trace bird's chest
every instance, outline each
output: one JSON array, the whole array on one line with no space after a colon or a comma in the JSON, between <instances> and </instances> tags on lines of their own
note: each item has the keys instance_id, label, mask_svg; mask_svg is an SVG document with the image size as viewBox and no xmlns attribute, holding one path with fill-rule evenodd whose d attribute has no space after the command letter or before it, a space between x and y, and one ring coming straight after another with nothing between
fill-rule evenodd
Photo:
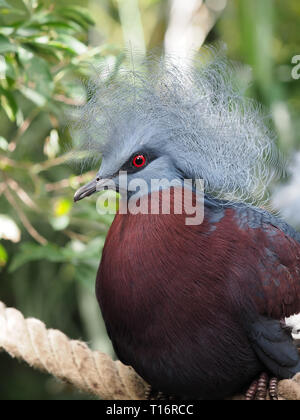
<instances>
[{"instance_id":1,"label":"bird's chest","mask_svg":"<svg viewBox=\"0 0 300 420\"><path fill-rule=\"evenodd\" d=\"M206 221L198 226L186 226L180 215L117 215L107 238L97 279L97 295L108 332L112 341L116 352L121 361L134 367L139 374L149 383L170 394L180 395L187 391L191 380L198 392L208 365L212 366L215 359L223 359L230 350L227 343L234 342L234 348L244 342L244 337L232 313L233 308L228 303L228 289L225 285L226 275L219 272L216 277L216 267L221 267L222 259L228 260L226 246L222 242L223 252L210 246L218 246L219 242L210 237L219 229L211 229L211 224ZM217 348L220 353L218 358L207 352L207 348ZM186 381L182 376L182 372L190 372ZM226 331L234 332L233 336L227 337Z\"/></svg>"},{"instance_id":2,"label":"bird's chest","mask_svg":"<svg viewBox=\"0 0 300 420\"><path fill-rule=\"evenodd\" d=\"M188 321L191 326L197 313L198 320L207 316L204 311L199 310L199 301L212 305L218 297L218 292L214 292L216 285L214 278L214 267L220 254L212 252L208 259L207 253L210 236L207 232L212 228L205 223L199 226L186 226L184 215L128 215L117 215L110 229L103 252L102 259L97 278L97 297L109 331L115 330L116 335L129 331L134 327L135 334L148 332L155 333L155 326L160 325L160 334L163 329L163 325L178 325ZM211 281L212 285L208 286Z\"/></svg>"},{"instance_id":3,"label":"bird's chest","mask_svg":"<svg viewBox=\"0 0 300 420\"><path fill-rule=\"evenodd\" d=\"M139 322L142 328L156 317L155 310L162 311L166 301L171 299L177 288L176 279L184 275L184 267L186 263L184 253L184 246L188 247L188 244L184 244L184 238L175 220L171 217L148 215L117 215L110 229L103 252L102 259L97 278L97 295L104 317L109 319L110 323L122 325Z\"/></svg>"}]
</instances>

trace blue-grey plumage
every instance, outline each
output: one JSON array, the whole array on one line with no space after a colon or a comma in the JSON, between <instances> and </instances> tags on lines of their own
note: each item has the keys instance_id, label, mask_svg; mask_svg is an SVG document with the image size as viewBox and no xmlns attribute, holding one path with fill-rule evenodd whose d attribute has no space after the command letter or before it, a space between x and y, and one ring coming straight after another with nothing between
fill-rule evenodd
<instances>
[{"instance_id":1,"label":"blue-grey plumage","mask_svg":"<svg viewBox=\"0 0 300 420\"><path fill-rule=\"evenodd\" d=\"M257 103L247 98L237 82L237 66L212 49L209 54L205 54L205 60L200 57L185 65L176 65L174 60L167 57L144 59L138 68L133 68L127 63L114 77L108 78L109 72L102 69L91 83L89 99L86 105L79 110L78 120L74 123L74 129L79 130L84 150L90 150L93 159L103 156L99 176L103 178L111 178L123 167L133 154L142 151L156 155L142 171L129 174L128 181L140 176L148 182L153 178L165 178L169 180L176 178L204 179L206 192L211 196L237 202L247 202L256 203L265 198L268 186L283 171L282 160L275 143L275 137L268 117Z\"/></svg>"},{"instance_id":2,"label":"blue-grey plumage","mask_svg":"<svg viewBox=\"0 0 300 420\"><path fill-rule=\"evenodd\" d=\"M286 378L299 371L300 361L289 332L281 328L280 319L300 310L300 269L300 236L291 227L265 210L252 206L265 197L269 184L282 171L282 163L269 122L258 105L243 96L234 78L234 66L223 57L212 54L211 61L204 64L196 61L182 67L167 58L146 60L139 68L123 70L108 82L103 82L103 76L93 84L93 94L81 113L81 120L77 126L87 140L84 146L90 149L94 156L102 155L102 163L96 178L75 194L76 202L113 182L119 190L124 176L120 171L127 173L127 182L143 179L150 188L142 199L154 197L161 201L161 192L153 188L152 179L176 180L180 189L184 179L203 179L205 187L204 218L202 225L190 227L183 224L184 214L148 215L117 214L107 238L97 279L97 295L110 336L120 360L132 365L143 378L160 390L183 397L223 398L245 386L264 368L275 375Z\"/></svg>"}]
</instances>

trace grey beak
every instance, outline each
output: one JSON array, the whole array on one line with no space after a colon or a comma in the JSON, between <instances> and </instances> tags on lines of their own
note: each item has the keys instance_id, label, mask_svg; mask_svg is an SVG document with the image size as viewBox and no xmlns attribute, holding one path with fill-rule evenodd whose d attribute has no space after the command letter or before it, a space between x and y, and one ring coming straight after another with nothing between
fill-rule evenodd
<instances>
[{"instance_id":1,"label":"grey beak","mask_svg":"<svg viewBox=\"0 0 300 420\"><path fill-rule=\"evenodd\" d=\"M96 178L84 186L79 189L78 190L75 194L74 197L74 201L77 202L81 200L86 197L90 196L96 192L97 190L97 183L99 180L99 178Z\"/></svg>"}]
</instances>

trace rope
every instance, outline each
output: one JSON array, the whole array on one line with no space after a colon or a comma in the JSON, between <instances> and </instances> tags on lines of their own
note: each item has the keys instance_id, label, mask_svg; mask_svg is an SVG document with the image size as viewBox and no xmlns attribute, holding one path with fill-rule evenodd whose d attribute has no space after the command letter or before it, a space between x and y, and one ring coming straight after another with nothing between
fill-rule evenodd
<instances>
[{"instance_id":1,"label":"rope","mask_svg":"<svg viewBox=\"0 0 300 420\"><path fill-rule=\"evenodd\" d=\"M13 357L27 362L30 366L51 374L63 381L71 384L82 391L96 396L102 399L113 400L144 400L149 390L149 386L144 381L132 368L123 364L119 361L114 361L107 355L98 351L93 351L83 342L70 339L60 331L51 329L47 330L44 324L39 320L31 318L25 319L19 311L13 308L8 308L0 301L0 348L6 351ZM279 393L280 399L295 400L300 400L300 373L290 380L279 381ZM242 397L235 397L232 399L242 399Z\"/></svg>"},{"instance_id":2,"label":"rope","mask_svg":"<svg viewBox=\"0 0 300 420\"><path fill-rule=\"evenodd\" d=\"M113 361L109 356L97 351L93 351L83 342L69 339L60 331L51 329L47 330L44 324L36 319L24 319L23 315L15 309L7 307L0 301L0 347L14 357L25 361L32 367L51 374L63 381L71 384L80 390L104 399L117 400L131 400L144 399L148 386L135 372L132 368L124 365L118 361Z\"/></svg>"}]
</instances>

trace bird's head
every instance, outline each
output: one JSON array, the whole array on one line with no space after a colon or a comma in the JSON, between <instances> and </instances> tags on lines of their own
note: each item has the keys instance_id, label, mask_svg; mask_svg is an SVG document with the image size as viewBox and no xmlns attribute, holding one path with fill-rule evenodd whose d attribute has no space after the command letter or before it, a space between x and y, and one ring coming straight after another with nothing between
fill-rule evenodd
<instances>
[{"instance_id":1,"label":"bird's head","mask_svg":"<svg viewBox=\"0 0 300 420\"><path fill-rule=\"evenodd\" d=\"M156 61L152 59L136 70L122 70L112 78L101 74L97 81L93 83L89 101L81 110L81 116L79 126L81 137L86 139L85 146L97 157L101 155L101 166L95 179L77 191L75 201L112 186L121 192L125 188L131 194L130 184L135 185L134 181L142 180L148 185L148 192L152 192L152 180L163 179L180 182L184 179L204 179L206 193L218 198L229 198L235 201L254 201L263 196L278 167L278 158L272 132L264 115L256 104L244 97L236 82L236 75L227 59L217 55L204 65L196 61L187 65L176 65L173 60L165 58ZM125 172L127 177L124 181Z\"/></svg>"},{"instance_id":2,"label":"bird's head","mask_svg":"<svg viewBox=\"0 0 300 420\"><path fill-rule=\"evenodd\" d=\"M131 135L127 134L128 136L126 140L122 141L124 134L120 134L120 137L115 137L120 141L112 141L108 143L102 153L102 162L99 170L95 178L89 183L78 190L75 195L74 200L78 201L96 192L105 189L115 189L122 194L126 188L126 197L130 197L134 193L138 193L144 184L145 188L140 194L152 192L156 187L153 180L166 180L175 185L180 185L184 178L177 162L178 156L174 155L175 150L170 150L162 145L159 139L159 128L156 132L155 127L145 126L143 132L135 133L133 124Z\"/></svg>"}]
</instances>

